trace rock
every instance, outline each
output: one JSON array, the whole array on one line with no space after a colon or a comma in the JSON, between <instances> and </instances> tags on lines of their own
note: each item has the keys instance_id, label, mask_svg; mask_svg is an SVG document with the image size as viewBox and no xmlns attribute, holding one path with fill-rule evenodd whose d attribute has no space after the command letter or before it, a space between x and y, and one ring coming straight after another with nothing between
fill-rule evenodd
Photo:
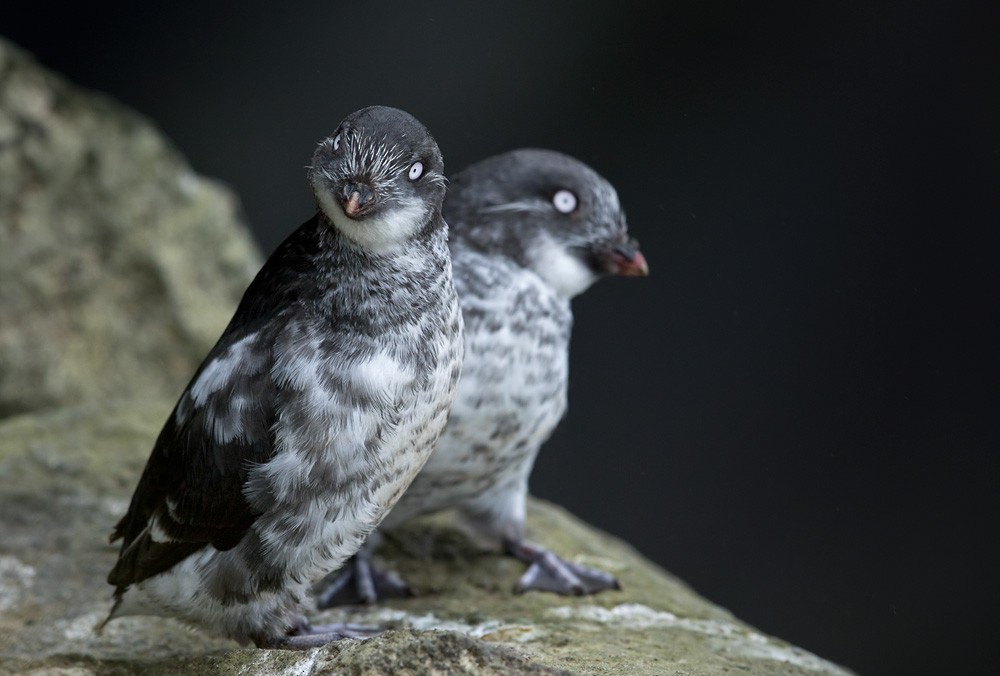
<instances>
[{"instance_id":1,"label":"rock","mask_svg":"<svg viewBox=\"0 0 1000 676\"><path fill-rule=\"evenodd\" d=\"M46 71L10 43L0 40L0 325L0 416L94 398L142 396L176 397L220 333L261 261L247 229L237 220L235 197L219 185L196 175L150 122L106 97L83 91Z\"/></svg>"},{"instance_id":2,"label":"rock","mask_svg":"<svg viewBox=\"0 0 1000 676\"><path fill-rule=\"evenodd\" d=\"M327 611L314 616L319 622L349 621L382 624L390 630L366 642L347 641L306 652L256 650L202 635L170 619L138 617L115 620L98 636L92 630L109 610L111 588L103 581L117 554L105 537L123 512L155 437L173 401L96 404L9 418L0 427L0 673L96 674L381 673L454 673L715 674L732 671L760 674L845 674L842 668L756 630L704 599L617 539L590 528L557 507L534 499L529 508L529 535L574 560L614 572L624 590L576 599L538 593L516 595L511 591L524 565L474 544L457 530L448 514L419 522L391 538L383 549L386 563L406 577L421 594L416 598L389 602L368 608Z\"/></svg>"}]
</instances>

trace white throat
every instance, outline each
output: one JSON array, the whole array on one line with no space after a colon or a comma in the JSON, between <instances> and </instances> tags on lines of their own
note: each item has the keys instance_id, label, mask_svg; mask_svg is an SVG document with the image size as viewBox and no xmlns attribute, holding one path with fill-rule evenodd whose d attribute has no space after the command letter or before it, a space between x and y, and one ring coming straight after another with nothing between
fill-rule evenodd
<instances>
[{"instance_id":1,"label":"white throat","mask_svg":"<svg viewBox=\"0 0 1000 676\"><path fill-rule=\"evenodd\" d=\"M359 221L347 217L339 203L326 191L318 192L317 198L322 210L340 232L357 244L373 252L384 253L396 251L415 235L424 223L427 215L425 204L416 198L403 202L397 207L376 217L372 217Z\"/></svg>"},{"instance_id":2,"label":"white throat","mask_svg":"<svg viewBox=\"0 0 1000 676\"><path fill-rule=\"evenodd\" d=\"M532 266L536 273L548 283L561 295L567 298L572 298L587 289L598 277L577 257L571 254L562 246L549 237L545 237L537 245L532 256Z\"/></svg>"}]
</instances>

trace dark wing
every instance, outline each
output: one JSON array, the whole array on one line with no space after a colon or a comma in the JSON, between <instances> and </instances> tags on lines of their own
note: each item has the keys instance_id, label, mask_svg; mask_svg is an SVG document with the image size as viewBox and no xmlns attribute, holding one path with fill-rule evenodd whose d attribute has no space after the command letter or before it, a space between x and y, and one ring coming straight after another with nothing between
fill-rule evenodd
<instances>
[{"instance_id":1,"label":"dark wing","mask_svg":"<svg viewBox=\"0 0 1000 676\"><path fill-rule=\"evenodd\" d=\"M107 580L119 590L164 571L208 544L224 551L238 544L256 517L242 492L250 467L268 461L273 454L276 387L271 374L275 336L310 293L320 223L316 217L297 230L273 254L247 290L231 322L195 374L162 429L130 503L129 511L116 526L110 540L123 539L120 556Z\"/></svg>"}]
</instances>

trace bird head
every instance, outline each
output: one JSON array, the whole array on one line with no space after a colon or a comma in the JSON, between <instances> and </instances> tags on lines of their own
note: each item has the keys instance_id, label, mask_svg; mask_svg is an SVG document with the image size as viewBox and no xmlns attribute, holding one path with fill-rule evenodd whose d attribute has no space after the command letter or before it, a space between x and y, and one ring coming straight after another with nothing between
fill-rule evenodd
<instances>
[{"instance_id":1,"label":"bird head","mask_svg":"<svg viewBox=\"0 0 1000 676\"><path fill-rule=\"evenodd\" d=\"M452 179L443 211L454 236L487 253L507 256L535 272L565 297L573 297L586 289L596 280L606 275L643 276L648 274L648 266L636 240L629 236L624 213L615 190L607 181L585 164L569 156L550 150L522 149L495 156L469 166Z\"/></svg>"},{"instance_id":2,"label":"bird head","mask_svg":"<svg viewBox=\"0 0 1000 676\"><path fill-rule=\"evenodd\" d=\"M360 246L376 251L397 248L438 221L445 189L442 155L434 139L425 127L410 114L394 108L374 106L353 113L341 123L336 132L318 145L309 170L309 179L320 209L340 232Z\"/></svg>"}]
</instances>

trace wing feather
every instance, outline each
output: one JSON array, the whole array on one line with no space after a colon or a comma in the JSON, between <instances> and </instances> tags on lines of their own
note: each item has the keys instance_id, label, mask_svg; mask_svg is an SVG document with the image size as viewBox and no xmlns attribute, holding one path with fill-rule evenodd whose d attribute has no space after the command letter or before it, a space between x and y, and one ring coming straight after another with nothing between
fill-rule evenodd
<instances>
[{"instance_id":1,"label":"wing feather","mask_svg":"<svg viewBox=\"0 0 1000 676\"><path fill-rule=\"evenodd\" d=\"M274 339L298 309L314 267L319 220L314 217L289 237L269 259L246 292L230 324L192 378L158 436L125 516L116 525L110 541L123 540L119 558L107 580L121 592L128 586L164 571L208 544L224 551L238 544L257 517L242 492L250 467L270 460L275 449L273 425L277 415L278 387L272 376Z\"/></svg>"}]
</instances>

